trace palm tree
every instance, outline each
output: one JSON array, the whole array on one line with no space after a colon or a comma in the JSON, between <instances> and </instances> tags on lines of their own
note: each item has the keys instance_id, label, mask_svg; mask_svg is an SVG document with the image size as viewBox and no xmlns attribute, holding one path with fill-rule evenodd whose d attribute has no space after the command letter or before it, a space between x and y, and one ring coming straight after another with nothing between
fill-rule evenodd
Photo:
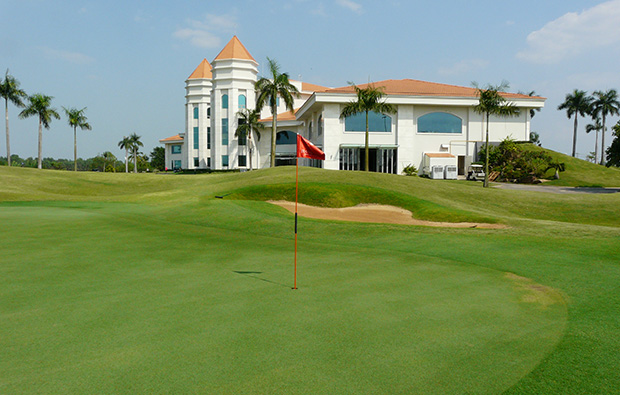
<instances>
[{"instance_id":1,"label":"palm tree","mask_svg":"<svg viewBox=\"0 0 620 395\"><path fill-rule=\"evenodd\" d=\"M247 143L249 154L249 167L252 171L252 156L253 152L252 141L252 134L255 133L257 137L257 141L260 141L261 136L259 130L264 129L265 125L259 122L260 116L260 110L257 109L253 110L246 109L239 110L237 114L240 117L237 128L235 132L235 137L240 138L247 137Z\"/></svg>"},{"instance_id":2,"label":"palm tree","mask_svg":"<svg viewBox=\"0 0 620 395\"><path fill-rule=\"evenodd\" d=\"M572 156L576 157L576 147L578 123L578 115L584 116L590 113L590 106L592 101L592 97L588 96L586 91L579 90L575 89L572 94L567 94L563 103L558 106L558 110L566 109L567 117L570 119L575 114L573 139Z\"/></svg>"},{"instance_id":3,"label":"palm tree","mask_svg":"<svg viewBox=\"0 0 620 395\"><path fill-rule=\"evenodd\" d=\"M592 124L590 124L586 125L586 133L591 133L589 132L596 131L595 144L594 159L593 163L597 163L598 159L598 145L599 131L603 128L600 117L594 115L593 120L596 121Z\"/></svg>"},{"instance_id":4,"label":"palm tree","mask_svg":"<svg viewBox=\"0 0 620 395\"><path fill-rule=\"evenodd\" d=\"M385 95L382 88L369 84L364 88L360 88L353 83L349 82L353 87L357 95L357 101L352 101L345 105L341 112L340 117L341 119L361 113L365 113L366 118L365 135L365 171L369 171L369 112L371 111L383 114L392 114L396 112L396 108L392 105L381 100Z\"/></svg>"},{"instance_id":5,"label":"palm tree","mask_svg":"<svg viewBox=\"0 0 620 395\"><path fill-rule=\"evenodd\" d=\"M137 167L138 147L143 147L143 144L140 139L141 139L141 136L139 136L135 133L134 133L129 136L130 148L132 151L134 162L134 173L137 173Z\"/></svg>"},{"instance_id":6,"label":"palm tree","mask_svg":"<svg viewBox=\"0 0 620 395\"><path fill-rule=\"evenodd\" d=\"M61 119L55 108L50 108L53 97L40 94L35 94L29 97L28 96L29 103L25 109L20 112L19 116L22 120L31 116L37 115L39 119L38 140L38 169L42 169L42 127L49 129L52 118Z\"/></svg>"},{"instance_id":7,"label":"palm tree","mask_svg":"<svg viewBox=\"0 0 620 395\"><path fill-rule=\"evenodd\" d=\"M620 103L616 89L610 89L606 92L600 91L596 91L592 94L596 97L592 103L592 114L595 116L601 115L602 119L602 132L601 151L603 154L601 155L600 164L604 165L605 139L605 123L607 115L618 115L620 111Z\"/></svg>"},{"instance_id":8,"label":"palm tree","mask_svg":"<svg viewBox=\"0 0 620 395\"><path fill-rule=\"evenodd\" d=\"M273 118L272 122L271 145L271 150L270 167L275 167L275 161L276 141L277 121L277 98L282 97L286 107L289 111L293 112L294 100L292 96L299 97L299 93L296 87L289 82L289 77L287 73L280 73L280 68L277 62L273 59L267 58L271 75L271 79L261 77L255 84L255 88L258 94L256 104L256 108L260 110L265 104L269 104Z\"/></svg>"},{"instance_id":9,"label":"palm tree","mask_svg":"<svg viewBox=\"0 0 620 395\"><path fill-rule=\"evenodd\" d=\"M124 137L118 144L119 148L125 150L125 172L128 173L128 152L131 147L131 141L129 137Z\"/></svg>"},{"instance_id":10,"label":"palm tree","mask_svg":"<svg viewBox=\"0 0 620 395\"><path fill-rule=\"evenodd\" d=\"M107 151L102 154L103 162L103 171L104 173L107 166L108 161L113 165L116 160L116 158L114 154L109 151ZM115 167L113 166L112 166L113 168Z\"/></svg>"},{"instance_id":11,"label":"palm tree","mask_svg":"<svg viewBox=\"0 0 620 395\"><path fill-rule=\"evenodd\" d=\"M484 187L488 187L489 167L489 120L491 115L494 115L502 117L510 116L514 116L518 114L519 110L514 103L510 103L500 94L509 88L508 82L503 82L497 86L489 85L485 88L476 87L476 92L479 98L479 103L474 107L474 111L479 114L486 115L486 133L485 156L485 172Z\"/></svg>"},{"instance_id":12,"label":"palm tree","mask_svg":"<svg viewBox=\"0 0 620 395\"><path fill-rule=\"evenodd\" d=\"M73 127L74 133L74 171L77 171L77 143L76 130L78 127L82 130L92 130L91 125L87 122L87 118L85 114L86 107L80 110L73 108L68 109L64 107L62 107L68 119L68 122L71 127Z\"/></svg>"},{"instance_id":13,"label":"palm tree","mask_svg":"<svg viewBox=\"0 0 620 395\"><path fill-rule=\"evenodd\" d=\"M9 133L9 127L8 104L9 101L18 107L25 107L22 99L27 97L27 95L23 90L19 89L20 84L19 81L9 74L9 70L7 69L4 80L0 81L0 96L5 99L5 108L6 130L6 145L8 166L11 166L10 140Z\"/></svg>"}]
</instances>

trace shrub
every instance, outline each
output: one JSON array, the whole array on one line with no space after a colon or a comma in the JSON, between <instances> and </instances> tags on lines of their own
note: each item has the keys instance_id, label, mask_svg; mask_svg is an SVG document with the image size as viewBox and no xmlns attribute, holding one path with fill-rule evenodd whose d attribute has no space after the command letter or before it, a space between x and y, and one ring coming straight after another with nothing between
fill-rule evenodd
<instances>
[{"instance_id":1,"label":"shrub","mask_svg":"<svg viewBox=\"0 0 620 395\"><path fill-rule=\"evenodd\" d=\"M402 172L407 176L417 176L418 172L418 170L414 165L410 164L404 168Z\"/></svg>"}]
</instances>

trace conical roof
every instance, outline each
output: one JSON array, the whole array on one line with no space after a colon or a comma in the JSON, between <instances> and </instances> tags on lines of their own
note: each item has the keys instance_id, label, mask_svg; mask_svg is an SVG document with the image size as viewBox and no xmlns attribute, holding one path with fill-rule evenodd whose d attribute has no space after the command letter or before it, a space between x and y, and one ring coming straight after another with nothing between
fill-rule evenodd
<instances>
[{"instance_id":1,"label":"conical roof","mask_svg":"<svg viewBox=\"0 0 620 395\"><path fill-rule=\"evenodd\" d=\"M212 74L211 70L212 68L211 64L206 60L208 59L203 59L203 60L199 65L188 78L189 79L210 79L212 78Z\"/></svg>"},{"instance_id":2,"label":"conical roof","mask_svg":"<svg viewBox=\"0 0 620 395\"><path fill-rule=\"evenodd\" d=\"M214 60L233 59L237 59L250 60L256 62L256 61L250 54L244 46L236 36L233 37L217 56Z\"/></svg>"}]
</instances>

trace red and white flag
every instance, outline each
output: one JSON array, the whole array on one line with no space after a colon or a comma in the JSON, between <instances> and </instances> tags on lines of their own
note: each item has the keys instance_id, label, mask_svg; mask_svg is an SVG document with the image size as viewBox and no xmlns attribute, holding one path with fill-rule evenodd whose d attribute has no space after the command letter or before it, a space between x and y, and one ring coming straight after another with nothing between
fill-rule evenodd
<instances>
[{"instance_id":1,"label":"red and white flag","mask_svg":"<svg viewBox=\"0 0 620 395\"><path fill-rule=\"evenodd\" d=\"M325 156L324 152L319 149L308 140L304 138L299 134L297 134L297 151L296 156L299 158L308 158L312 159L325 160Z\"/></svg>"}]
</instances>

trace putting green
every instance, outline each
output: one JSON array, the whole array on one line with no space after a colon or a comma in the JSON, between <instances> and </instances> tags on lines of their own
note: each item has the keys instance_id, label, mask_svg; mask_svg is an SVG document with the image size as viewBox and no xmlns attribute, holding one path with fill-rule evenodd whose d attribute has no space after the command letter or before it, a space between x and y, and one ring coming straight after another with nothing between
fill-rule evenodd
<instances>
[{"instance_id":1,"label":"putting green","mask_svg":"<svg viewBox=\"0 0 620 395\"><path fill-rule=\"evenodd\" d=\"M203 218L203 211L178 216L176 209L157 210L130 204L88 203L17 203L0 205L0 223L9 224L10 231L1 238L0 289L0 393L339 393L497 393L510 387L536 367L561 339L567 321L566 307L560 295L552 289L514 275L426 255L422 244L417 253L359 248L340 234L333 234L331 242L300 242L300 290L292 291L292 235L272 236L257 234L270 221L287 225L281 233L291 231L289 217L264 203L213 202L206 208L215 214L190 223L183 218ZM305 227L324 226L307 220ZM351 224L349 229L360 229L368 225ZM220 218L225 207L227 220Z\"/></svg>"}]
</instances>

